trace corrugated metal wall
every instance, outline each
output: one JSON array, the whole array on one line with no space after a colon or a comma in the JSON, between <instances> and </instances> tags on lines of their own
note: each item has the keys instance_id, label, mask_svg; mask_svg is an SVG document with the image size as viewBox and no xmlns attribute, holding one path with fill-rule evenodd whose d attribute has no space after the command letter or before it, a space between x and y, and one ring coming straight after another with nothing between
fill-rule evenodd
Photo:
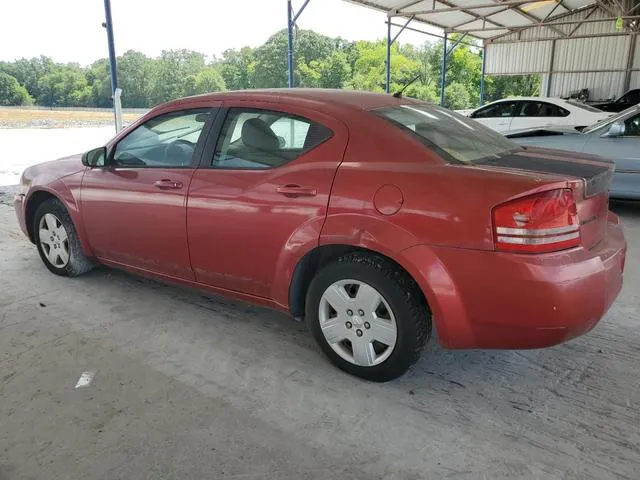
<instances>
[{"instance_id":1,"label":"corrugated metal wall","mask_svg":"<svg viewBox=\"0 0 640 480\"><path fill-rule=\"evenodd\" d=\"M572 92L580 90L583 88L588 88L590 93L590 99L595 100L607 99L617 97L624 91L625 72L604 72L600 73L590 72L580 72L578 73L554 73L551 77L551 87L549 91L549 96L554 97L562 97L567 96ZM549 74L543 74L542 78L541 95L546 95L549 78Z\"/></svg>"},{"instance_id":2,"label":"corrugated metal wall","mask_svg":"<svg viewBox=\"0 0 640 480\"><path fill-rule=\"evenodd\" d=\"M486 74L493 74L534 73L544 72L549 70L552 41L543 41L541 42L511 43L503 43L488 45L486 51L487 58L486 65Z\"/></svg>"},{"instance_id":3,"label":"corrugated metal wall","mask_svg":"<svg viewBox=\"0 0 640 480\"><path fill-rule=\"evenodd\" d=\"M553 70L554 72L571 71L618 70L626 70L631 37L626 36L586 38L580 39L556 40Z\"/></svg>"},{"instance_id":4,"label":"corrugated metal wall","mask_svg":"<svg viewBox=\"0 0 640 480\"><path fill-rule=\"evenodd\" d=\"M574 91L584 88L590 89L590 99L604 99L618 96L624 92L632 35L620 35L615 26L615 22L589 23L557 26L565 35L582 36L594 36L589 38L566 38L548 27L538 27L511 34L487 43L486 48L487 55L486 70L487 74L525 74L538 73L542 74L542 82L541 95L565 96ZM631 73L630 88L640 88L640 39L636 41L632 67L635 71ZM608 18L609 14L599 10L591 13L589 20ZM586 11L566 18L574 20L582 19L590 14ZM550 86L549 78L552 51L553 49L553 63Z\"/></svg>"}]
</instances>

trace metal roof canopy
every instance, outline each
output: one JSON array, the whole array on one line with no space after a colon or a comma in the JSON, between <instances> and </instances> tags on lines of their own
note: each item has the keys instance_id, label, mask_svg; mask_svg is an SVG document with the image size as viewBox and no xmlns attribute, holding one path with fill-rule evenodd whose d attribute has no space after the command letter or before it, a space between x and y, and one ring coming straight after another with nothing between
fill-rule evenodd
<instances>
[{"instance_id":1,"label":"metal roof canopy","mask_svg":"<svg viewBox=\"0 0 640 480\"><path fill-rule=\"evenodd\" d=\"M352 3L372 8L386 13L388 28L387 43L389 47L404 28L392 39L390 29L393 17L404 17L409 22L426 24L441 29L446 43L448 36L454 33L483 40L483 83L485 73L500 75L523 74L542 74L543 82L542 94L558 96L567 95L570 91L588 86L603 97L614 96L631 87L640 87L640 42L635 41L640 28L640 0L373 0L345 0ZM443 66L446 66L446 45L443 53ZM481 104L484 99L484 90L481 84ZM441 86L446 84L444 68ZM387 86L389 83L389 71L387 66Z\"/></svg>"},{"instance_id":2,"label":"metal roof canopy","mask_svg":"<svg viewBox=\"0 0 640 480\"><path fill-rule=\"evenodd\" d=\"M582 37L575 32L580 25L587 23L609 22L613 24L619 18L623 19L626 28L637 32L640 21L640 2L635 0L447 0L345 0L353 3L386 12L388 17L405 17L441 29L448 34L456 33L465 34L487 41L494 41L515 32L517 33L537 27L543 27L540 32L546 38ZM607 14L598 18L589 18L595 9ZM574 16L581 12L586 12L585 16Z\"/></svg>"}]
</instances>

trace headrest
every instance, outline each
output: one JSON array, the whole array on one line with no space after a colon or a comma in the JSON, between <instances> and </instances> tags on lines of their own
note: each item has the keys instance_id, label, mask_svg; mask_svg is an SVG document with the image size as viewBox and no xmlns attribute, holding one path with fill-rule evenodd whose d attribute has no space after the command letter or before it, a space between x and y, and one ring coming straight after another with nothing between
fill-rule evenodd
<instances>
[{"instance_id":1,"label":"headrest","mask_svg":"<svg viewBox=\"0 0 640 480\"><path fill-rule=\"evenodd\" d=\"M241 136L243 144L247 147L270 151L277 150L279 147L279 142L278 138L265 122L258 118L253 118L245 121L242 128Z\"/></svg>"}]
</instances>

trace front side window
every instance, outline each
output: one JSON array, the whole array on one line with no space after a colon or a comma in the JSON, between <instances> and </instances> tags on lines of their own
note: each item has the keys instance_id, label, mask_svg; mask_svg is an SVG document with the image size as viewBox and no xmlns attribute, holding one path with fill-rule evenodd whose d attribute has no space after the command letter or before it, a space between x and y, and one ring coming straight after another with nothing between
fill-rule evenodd
<instances>
[{"instance_id":1,"label":"front side window","mask_svg":"<svg viewBox=\"0 0 640 480\"><path fill-rule=\"evenodd\" d=\"M332 136L332 132L327 127L311 120L288 113L257 109L248 109L232 108L226 118L215 150L212 167L224 169L264 169L275 168L290 162L319 145Z\"/></svg>"},{"instance_id":2,"label":"front side window","mask_svg":"<svg viewBox=\"0 0 640 480\"><path fill-rule=\"evenodd\" d=\"M517 150L519 146L498 133L470 119L445 108L425 103L415 103L377 109L374 112L402 129L415 135L429 147L433 149L445 160L456 163L469 163L488 158L497 158Z\"/></svg>"},{"instance_id":3,"label":"front side window","mask_svg":"<svg viewBox=\"0 0 640 480\"><path fill-rule=\"evenodd\" d=\"M624 136L633 137L640 137L640 114L628 118L625 122L625 127Z\"/></svg>"},{"instance_id":4,"label":"front side window","mask_svg":"<svg viewBox=\"0 0 640 480\"><path fill-rule=\"evenodd\" d=\"M205 124L211 113L211 109L198 109L167 113L153 118L138 127L118 143L114 151L112 163L117 166L124 167L156 167L173 168L190 166L196 146Z\"/></svg>"},{"instance_id":5,"label":"front side window","mask_svg":"<svg viewBox=\"0 0 640 480\"><path fill-rule=\"evenodd\" d=\"M629 92L623 97L624 101L622 103L633 105L640 103L640 90L634 90Z\"/></svg>"}]
</instances>

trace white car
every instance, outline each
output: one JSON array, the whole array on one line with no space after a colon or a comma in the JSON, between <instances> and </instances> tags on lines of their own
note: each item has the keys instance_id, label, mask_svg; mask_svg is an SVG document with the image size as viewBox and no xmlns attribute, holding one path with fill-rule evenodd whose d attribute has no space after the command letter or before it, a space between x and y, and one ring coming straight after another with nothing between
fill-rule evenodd
<instances>
[{"instance_id":1,"label":"white car","mask_svg":"<svg viewBox=\"0 0 640 480\"><path fill-rule=\"evenodd\" d=\"M547 126L570 126L580 129L593 124L612 115L575 100L564 100L559 98L541 97L519 97L499 100L483 106L471 112L469 117L501 133L517 130Z\"/></svg>"}]
</instances>

